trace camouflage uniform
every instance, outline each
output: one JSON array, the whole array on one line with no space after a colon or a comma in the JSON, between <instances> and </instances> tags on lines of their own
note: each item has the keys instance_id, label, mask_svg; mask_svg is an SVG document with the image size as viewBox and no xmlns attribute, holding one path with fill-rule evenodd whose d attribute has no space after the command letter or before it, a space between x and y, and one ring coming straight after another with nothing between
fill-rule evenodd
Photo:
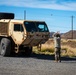
<instances>
[{"instance_id":1,"label":"camouflage uniform","mask_svg":"<svg viewBox=\"0 0 76 75\"><path fill-rule=\"evenodd\" d=\"M59 62L57 61L61 62L61 57L60 53L61 55L60 49L61 51L61 38L59 33L55 33L54 36L55 49L55 61Z\"/></svg>"}]
</instances>

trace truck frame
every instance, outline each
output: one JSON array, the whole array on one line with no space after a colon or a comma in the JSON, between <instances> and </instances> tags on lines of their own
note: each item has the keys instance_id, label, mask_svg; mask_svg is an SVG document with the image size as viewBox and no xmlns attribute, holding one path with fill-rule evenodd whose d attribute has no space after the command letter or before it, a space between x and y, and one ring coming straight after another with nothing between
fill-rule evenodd
<instances>
[{"instance_id":1,"label":"truck frame","mask_svg":"<svg viewBox=\"0 0 76 75\"><path fill-rule=\"evenodd\" d=\"M22 20L8 19L3 19L3 17L0 21L0 54L3 56L8 56L14 53L16 54L17 53L21 52L25 53L26 56L29 56L32 52L33 45L34 46L38 46L45 43L48 39L49 39L50 35L48 28L45 22L46 21L36 21Z\"/></svg>"}]
</instances>

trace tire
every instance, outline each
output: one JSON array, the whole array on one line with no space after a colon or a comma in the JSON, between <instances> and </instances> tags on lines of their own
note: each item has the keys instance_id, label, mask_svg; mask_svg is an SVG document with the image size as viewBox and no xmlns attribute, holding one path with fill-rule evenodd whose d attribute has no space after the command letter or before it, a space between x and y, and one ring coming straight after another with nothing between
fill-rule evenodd
<instances>
[{"instance_id":1,"label":"tire","mask_svg":"<svg viewBox=\"0 0 76 75\"><path fill-rule=\"evenodd\" d=\"M0 54L1 54L1 45L0 45ZM0 43L1 44L1 43Z\"/></svg>"},{"instance_id":2,"label":"tire","mask_svg":"<svg viewBox=\"0 0 76 75\"><path fill-rule=\"evenodd\" d=\"M1 54L1 42L0 44L0 56Z\"/></svg>"},{"instance_id":3,"label":"tire","mask_svg":"<svg viewBox=\"0 0 76 75\"><path fill-rule=\"evenodd\" d=\"M1 41L0 45L1 51L0 55L1 54L3 56L9 56L11 52L11 41L9 39L5 38L4 37Z\"/></svg>"},{"instance_id":4,"label":"tire","mask_svg":"<svg viewBox=\"0 0 76 75\"><path fill-rule=\"evenodd\" d=\"M14 19L14 13L0 13L0 19Z\"/></svg>"}]
</instances>

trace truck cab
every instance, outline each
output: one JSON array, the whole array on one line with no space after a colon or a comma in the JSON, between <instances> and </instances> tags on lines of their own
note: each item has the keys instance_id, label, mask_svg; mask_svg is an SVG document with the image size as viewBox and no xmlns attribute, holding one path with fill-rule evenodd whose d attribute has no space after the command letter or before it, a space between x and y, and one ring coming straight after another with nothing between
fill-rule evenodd
<instances>
[{"instance_id":1,"label":"truck cab","mask_svg":"<svg viewBox=\"0 0 76 75\"><path fill-rule=\"evenodd\" d=\"M45 43L49 38L49 31L47 26L45 22L41 21L21 21L21 23L20 23L16 21L17 22L11 21L12 25L11 27L14 27L10 29L12 29L11 31L12 33L11 34L13 41L14 39L15 44L19 44L20 46L20 44L28 46L37 46L37 45Z\"/></svg>"}]
</instances>

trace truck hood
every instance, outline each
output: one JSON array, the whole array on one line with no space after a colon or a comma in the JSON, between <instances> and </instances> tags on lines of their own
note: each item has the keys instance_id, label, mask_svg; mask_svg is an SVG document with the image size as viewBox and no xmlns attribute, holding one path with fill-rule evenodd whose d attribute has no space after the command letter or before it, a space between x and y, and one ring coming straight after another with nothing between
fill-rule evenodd
<instances>
[{"instance_id":1,"label":"truck hood","mask_svg":"<svg viewBox=\"0 0 76 75\"><path fill-rule=\"evenodd\" d=\"M50 35L50 33L48 32L33 32L35 33L28 32L27 35L26 39L22 42L23 45L30 46L38 46L39 44L43 44L49 39Z\"/></svg>"}]
</instances>

